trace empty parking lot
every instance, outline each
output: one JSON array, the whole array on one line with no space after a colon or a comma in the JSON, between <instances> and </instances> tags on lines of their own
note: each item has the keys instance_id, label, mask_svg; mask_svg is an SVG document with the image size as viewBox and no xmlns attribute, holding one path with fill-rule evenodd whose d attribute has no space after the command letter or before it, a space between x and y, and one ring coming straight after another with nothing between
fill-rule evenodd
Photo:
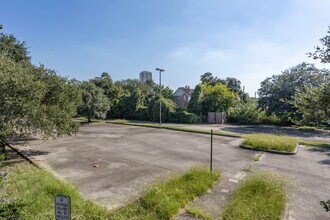
<instances>
[{"instance_id":1,"label":"empty parking lot","mask_svg":"<svg viewBox=\"0 0 330 220\"><path fill-rule=\"evenodd\" d=\"M127 201L135 198L145 189L145 185L151 181L157 176L173 171L179 172L196 165L209 166L210 150L210 136L201 134L171 131L159 129L107 124L93 124L80 127L80 132L76 135L48 141L35 141L31 142L29 149L22 149L28 154L39 164L51 170L58 176L77 184L81 192L88 197L96 200L112 208L122 205ZM214 169L221 169L224 176L233 176L240 170L248 165L255 153L247 150L243 150L238 147L241 139L216 136L214 140Z\"/></svg>"}]
</instances>

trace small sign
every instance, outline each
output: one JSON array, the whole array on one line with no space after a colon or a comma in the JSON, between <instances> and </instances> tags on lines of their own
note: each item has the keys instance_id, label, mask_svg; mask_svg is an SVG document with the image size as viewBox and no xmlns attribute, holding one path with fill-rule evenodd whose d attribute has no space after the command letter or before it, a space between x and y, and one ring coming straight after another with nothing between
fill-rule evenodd
<instances>
[{"instance_id":1,"label":"small sign","mask_svg":"<svg viewBox=\"0 0 330 220\"><path fill-rule=\"evenodd\" d=\"M71 220L71 207L70 196L61 195L57 195L56 197L55 195L55 219L58 220Z\"/></svg>"}]
</instances>

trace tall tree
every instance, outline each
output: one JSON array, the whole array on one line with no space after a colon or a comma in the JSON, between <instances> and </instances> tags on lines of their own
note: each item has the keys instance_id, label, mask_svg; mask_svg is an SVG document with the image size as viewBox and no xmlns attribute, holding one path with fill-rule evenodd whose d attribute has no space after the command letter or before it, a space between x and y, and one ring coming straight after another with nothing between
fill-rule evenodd
<instances>
[{"instance_id":1,"label":"tall tree","mask_svg":"<svg viewBox=\"0 0 330 220\"><path fill-rule=\"evenodd\" d=\"M102 88L109 101L109 109L107 113L107 117L111 117L112 113L111 111L113 110L112 107L118 104L121 98L124 94L124 91L121 86L118 85L114 83L113 82L110 75L108 73L104 72L101 75L101 77L97 77L89 81L93 82L97 87L98 87Z\"/></svg>"},{"instance_id":2,"label":"tall tree","mask_svg":"<svg viewBox=\"0 0 330 220\"><path fill-rule=\"evenodd\" d=\"M188 110L189 109L198 115L206 116L210 112L220 112L227 111L229 107L235 103L237 99L237 94L229 89L227 86L221 83L218 83L214 85L208 84L202 83L204 84L197 85L194 90L192 97L188 106Z\"/></svg>"},{"instance_id":3,"label":"tall tree","mask_svg":"<svg viewBox=\"0 0 330 220\"><path fill-rule=\"evenodd\" d=\"M222 83L225 84L225 80L223 80L213 76L213 74L209 72L208 72L204 73L204 74L200 76L200 80L202 84L209 84L214 85L218 83Z\"/></svg>"},{"instance_id":4,"label":"tall tree","mask_svg":"<svg viewBox=\"0 0 330 220\"><path fill-rule=\"evenodd\" d=\"M8 57L16 62L25 61L30 61L30 57L28 55L29 53L27 49L26 44L25 42L21 42L17 40L14 36L15 35L8 35L4 33L1 33L0 36L0 54L4 56Z\"/></svg>"},{"instance_id":5,"label":"tall tree","mask_svg":"<svg viewBox=\"0 0 330 220\"><path fill-rule=\"evenodd\" d=\"M93 118L100 119L104 119L106 116L107 111L110 109L110 103L102 88L98 87L92 82L83 82L80 86L80 88L82 92L82 104L79 106L78 111L79 115L87 117L89 123Z\"/></svg>"},{"instance_id":6,"label":"tall tree","mask_svg":"<svg viewBox=\"0 0 330 220\"><path fill-rule=\"evenodd\" d=\"M322 47L318 46L314 48L317 50L313 53L308 53L309 56L314 58L315 59L320 59L322 63L330 63L330 26L329 25L329 29L327 32L329 35L327 35L324 37L320 39L320 41L322 45Z\"/></svg>"},{"instance_id":7,"label":"tall tree","mask_svg":"<svg viewBox=\"0 0 330 220\"><path fill-rule=\"evenodd\" d=\"M324 84L329 81L330 71L325 69L320 69L316 68L313 64L302 63L284 71L279 75L274 75L261 82L261 87L258 92L259 96L259 105L262 109L266 110L267 114L275 113L279 116L283 117L283 120L288 120L292 117L299 117L295 115L296 109L293 102L295 93L298 88L301 92L307 87L316 87Z\"/></svg>"},{"instance_id":8,"label":"tall tree","mask_svg":"<svg viewBox=\"0 0 330 220\"><path fill-rule=\"evenodd\" d=\"M47 69L43 66L35 66L30 63L29 53L24 42L20 42L12 35L1 33L0 36L0 142L6 141L7 138L14 136L26 137L32 134L39 134L46 138L59 136L72 133L77 131L78 126L72 119L76 114L76 110L80 100L80 92L76 85L64 78L58 76L55 71Z\"/></svg>"},{"instance_id":9,"label":"tall tree","mask_svg":"<svg viewBox=\"0 0 330 220\"><path fill-rule=\"evenodd\" d=\"M296 90L294 104L295 106L302 115L302 119L300 123L306 125L318 125L326 122L330 122L329 112L330 108L329 101L330 103L330 83L323 87L306 87L304 91Z\"/></svg>"},{"instance_id":10,"label":"tall tree","mask_svg":"<svg viewBox=\"0 0 330 220\"><path fill-rule=\"evenodd\" d=\"M241 84L240 80L236 79L237 78L228 77L225 79L225 83L229 89L230 88L233 91L237 93L240 93L241 91Z\"/></svg>"},{"instance_id":11,"label":"tall tree","mask_svg":"<svg viewBox=\"0 0 330 220\"><path fill-rule=\"evenodd\" d=\"M0 55L0 140L4 141L9 137L14 135L17 136L25 137L31 134L41 134L44 138L55 137L66 134L70 134L77 131L77 126L72 119L75 116L77 107L80 101L80 94L78 88L64 78L57 76L55 72L42 67L35 67L26 61L18 63L11 58Z\"/></svg>"}]
</instances>

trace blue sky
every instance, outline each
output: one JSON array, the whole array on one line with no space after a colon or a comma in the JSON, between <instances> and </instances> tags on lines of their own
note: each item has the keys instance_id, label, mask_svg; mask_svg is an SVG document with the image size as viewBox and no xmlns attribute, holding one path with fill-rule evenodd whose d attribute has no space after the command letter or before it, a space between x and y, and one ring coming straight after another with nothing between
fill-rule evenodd
<instances>
[{"instance_id":1,"label":"blue sky","mask_svg":"<svg viewBox=\"0 0 330 220\"><path fill-rule=\"evenodd\" d=\"M330 0L324 0L208 0L96 0L92 1L86 0L0 0L0 24L4 25L4 32L13 34L20 40L26 41L34 64L42 64L57 71L60 75L83 80L94 78L104 72L108 72L114 80L137 78L140 71L147 70L153 72L153 79L158 83L158 75L154 69L160 67L166 69L161 81L175 90L179 86L189 85L193 87L198 83L201 75L206 72L211 72L220 78L237 77L252 96L259 87L261 81L303 61L315 63L321 68L329 68L329 64L322 64L307 57L306 53L314 50L314 46L318 45L321 37L325 36L330 24Z\"/></svg>"}]
</instances>

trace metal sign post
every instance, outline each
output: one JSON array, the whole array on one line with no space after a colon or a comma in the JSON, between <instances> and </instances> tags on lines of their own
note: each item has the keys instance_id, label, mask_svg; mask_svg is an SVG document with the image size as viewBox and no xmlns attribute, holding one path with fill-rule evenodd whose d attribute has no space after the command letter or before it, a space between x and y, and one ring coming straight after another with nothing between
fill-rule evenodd
<instances>
[{"instance_id":1,"label":"metal sign post","mask_svg":"<svg viewBox=\"0 0 330 220\"><path fill-rule=\"evenodd\" d=\"M56 197L55 195L55 219L58 220L71 220L71 205L70 196L61 195L57 195Z\"/></svg>"},{"instance_id":2,"label":"metal sign post","mask_svg":"<svg viewBox=\"0 0 330 220\"><path fill-rule=\"evenodd\" d=\"M213 164L213 129L211 129L211 142L210 157L210 172L212 172Z\"/></svg>"}]
</instances>

